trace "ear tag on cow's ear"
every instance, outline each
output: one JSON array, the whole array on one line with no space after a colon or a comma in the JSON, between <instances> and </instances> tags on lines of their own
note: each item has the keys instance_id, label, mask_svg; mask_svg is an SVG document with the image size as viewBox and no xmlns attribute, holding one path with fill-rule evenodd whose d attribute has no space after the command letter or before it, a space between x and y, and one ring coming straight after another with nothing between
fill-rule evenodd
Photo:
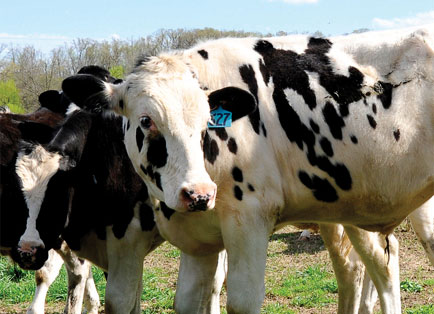
<instances>
[{"instance_id":1,"label":"ear tag on cow's ear","mask_svg":"<svg viewBox=\"0 0 434 314\"><path fill-rule=\"evenodd\" d=\"M221 128L230 127L232 123L232 113L229 111L225 110L220 106L215 110L211 111L211 118L209 122L208 123L208 128Z\"/></svg>"}]
</instances>

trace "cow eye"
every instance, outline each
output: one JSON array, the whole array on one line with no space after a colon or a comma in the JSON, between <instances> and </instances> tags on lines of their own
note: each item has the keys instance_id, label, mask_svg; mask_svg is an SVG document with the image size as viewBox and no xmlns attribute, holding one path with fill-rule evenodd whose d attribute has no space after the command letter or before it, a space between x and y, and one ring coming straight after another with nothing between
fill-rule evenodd
<instances>
[{"instance_id":1,"label":"cow eye","mask_svg":"<svg viewBox=\"0 0 434 314\"><path fill-rule=\"evenodd\" d=\"M140 123L143 128L146 129L150 128L152 124L152 121L149 116L144 116L140 118Z\"/></svg>"},{"instance_id":2,"label":"cow eye","mask_svg":"<svg viewBox=\"0 0 434 314\"><path fill-rule=\"evenodd\" d=\"M152 125L152 121L149 116L144 116L140 118L140 123L141 127L145 129L149 129Z\"/></svg>"}]
</instances>

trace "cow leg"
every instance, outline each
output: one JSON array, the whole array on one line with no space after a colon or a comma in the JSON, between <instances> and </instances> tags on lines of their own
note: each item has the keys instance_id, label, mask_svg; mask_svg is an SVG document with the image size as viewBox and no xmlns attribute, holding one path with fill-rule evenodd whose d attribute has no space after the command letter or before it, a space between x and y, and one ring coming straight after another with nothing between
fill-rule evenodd
<instances>
[{"instance_id":1,"label":"cow leg","mask_svg":"<svg viewBox=\"0 0 434 314\"><path fill-rule=\"evenodd\" d=\"M337 280L339 297L338 300L338 313L343 314L359 313L359 305L361 300L363 279L365 271L365 268L357 253L355 252L349 239L345 233L342 225L336 224L320 224L320 232L331 259L335 275Z\"/></svg>"},{"instance_id":2,"label":"cow leg","mask_svg":"<svg viewBox=\"0 0 434 314\"><path fill-rule=\"evenodd\" d=\"M227 310L228 314L242 313L245 314L252 314L259 313L265 296L265 290L264 279L269 235L273 226L267 226L261 215L253 210L249 212L250 216L244 215L235 215L220 216L222 232L224 243L228 256L227 295Z\"/></svg>"},{"instance_id":3,"label":"cow leg","mask_svg":"<svg viewBox=\"0 0 434 314\"><path fill-rule=\"evenodd\" d=\"M83 300L84 295L87 282L91 269L91 265L88 261L80 259L74 254L64 242L61 247L61 249L57 251L60 255L65 263L66 268L68 277L68 294L67 303L65 309L65 313L75 313L80 314L82 310ZM93 310L95 313L95 309L88 309ZM93 289L97 290L95 287Z\"/></svg>"},{"instance_id":4,"label":"cow leg","mask_svg":"<svg viewBox=\"0 0 434 314\"><path fill-rule=\"evenodd\" d=\"M378 294L374 284L369 276L368 272L366 271L365 270L365 275L364 277L362 295L360 305L359 314L372 314L374 311L374 307L376 302L378 298Z\"/></svg>"},{"instance_id":5,"label":"cow leg","mask_svg":"<svg viewBox=\"0 0 434 314\"><path fill-rule=\"evenodd\" d=\"M141 229L140 222L135 218L133 218L122 238L117 238L114 234L111 227L107 227L107 239L108 273L106 289L105 310L105 314L130 313L141 313L140 305L142 289L143 259L152 246L152 242L153 236L147 236L148 232L144 233Z\"/></svg>"},{"instance_id":6,"label":"cow leg","mask_svg":"<svg viewBox=\"0 0 434 314\"><path fill-rule=\"evenodd\" d=\"M352 243L365 265L370 277L376 286L380 300L382 311L384 314L401 313L399 274L399 258L398 254L399 244L392 233L386 237L377 233L367 231L351 226L345 226L345 230Z\"/></svg>"},{"instance_id":7,"label":"cow leg","mask_svg":"<svg viewBox=\"0 0 434 314\"><path fill-rule=\"evenodd\" d=\"M409 216L412 226L418 238L426 252L432 265L434 265L434 197L433 197L416 210L412 212Z\"/></svg>"},{"instance_id":8,"label":"cow leg","mask_svg":"<svg viewBox=\"0 0 434 314\"><path fill-rule=\"evenodd\" d=\"M185 253L181 253L181 259L174 306L176 313L197 314L203 314L207 313L216 314L220 313L220 291L225 278L226 258L226 252L223 251L218 254L213 254L205 256L192 256Z\"/></svg>"},{"instance_id":9,"label":"cow leg","mask_svg":"<svg viewBox=\"0 0 434 314\"><path fill-rule=\"evenodd\" d=\"M63 264L62 258L54 250L50 250L48 259L45 263L43 267L35 272L36 289L35 294L33 301L27 310L27 314L44 314L45 301L48 290L50 286L54 281L56 279Z\"/></svg>"},{"instance_id":10,"label":"cow leg","mask_svg":"<svg viewBox=\"0 0 434 314\"><path fill-rule=\"evenodd\" d=\"M92 270L90 266L89 269L89 273L86 282L84 294L84 304L88 314L98 314L98 310L100 305L100 302L99 295L96 288L92 273Z\"/></svg>"}]
</instances>

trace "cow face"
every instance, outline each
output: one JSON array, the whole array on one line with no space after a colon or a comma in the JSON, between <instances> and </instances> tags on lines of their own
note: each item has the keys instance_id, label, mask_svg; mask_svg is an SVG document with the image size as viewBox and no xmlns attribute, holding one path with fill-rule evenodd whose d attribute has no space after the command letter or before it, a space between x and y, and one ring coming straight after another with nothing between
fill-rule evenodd
<instances>
[{"instance_id":1,"label":"cow face","mask_svg":"<svg viewBox=\"0 0 434 314\"><path fill-rule=\"evenodd\" d=\"M208 94L200 88L199 84L187 65L180 61L177 56L170 56L148 58L140 63L122 84L116 85L102 82L94 77L76 75L65 80L61 86L64 91L75 103L82 103L93 111L108 110L125 116L128 120L125 136L125 143L128 154L136 170L149 187L151 193L160 200L165 202L167 206L179 211L194 211L211 209L215 206L216 186L207 173L205 167L203 148L203 140L210 117L210 110L219 106L231 111L233 122L257 109L254 97L248 92L237 88L229 87Z\"/></svg>"}]
</instances>

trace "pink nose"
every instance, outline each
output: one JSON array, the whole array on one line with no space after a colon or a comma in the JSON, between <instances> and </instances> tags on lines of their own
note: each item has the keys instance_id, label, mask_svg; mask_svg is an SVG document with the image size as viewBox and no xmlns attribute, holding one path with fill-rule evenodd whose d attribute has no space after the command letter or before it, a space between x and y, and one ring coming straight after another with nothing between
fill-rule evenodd
<instances>
[{"instance_id":1,"label":"pink nose","mask_svg":"<svg viewBox=\"0 0 434 314\"><path fill-rule=\"evenodd\" d=\"M192 211L204 211L208 209L211 209L214 205L215 198L216 194L216 186L213 184L203 184L201 185L197 185L192 188L184 188L182 189L180 197L185 207Z\"/></svg>"}]
</instances>

